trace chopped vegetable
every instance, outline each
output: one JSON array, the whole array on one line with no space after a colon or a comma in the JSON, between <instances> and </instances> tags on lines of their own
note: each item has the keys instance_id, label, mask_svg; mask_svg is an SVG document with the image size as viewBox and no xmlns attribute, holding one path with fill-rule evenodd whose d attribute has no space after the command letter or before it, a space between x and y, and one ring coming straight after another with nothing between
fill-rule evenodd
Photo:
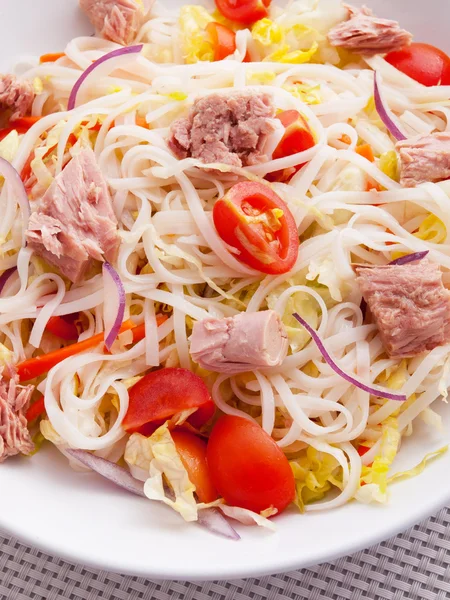
<instances>
[{"instance_id":1,"label":"chopped vegetable","mask_svg":"<svg viewBox=\"0 0 450 600\"><path fill-rule=\"evenodd\" d=\"M228 56L234 54L236 47L236 36L235 32L220 23L215 22L211 22L207 24L206 30L211 39L212 44L214 51L214 61L219 61L224 59Z\"/></svg>"},{"instance_id":2,"label":"chopped vegetable","mask_svg":"<svg viewBox=\"0 0 450 600\"><path fill-rule=\"evenodd\" d=\"M45 413L45 404L44 397L42 394L29 408L26 413L26 418L29 424L30 423Z\"/></svg>"},{"instance_id":3,"label":"chopped vegetable","mask_svg":"<svg viewBox=\"0 0 450 600\"><path fill-rule=\"evenodd\" d=\"M61 53L50 53L42 55L39 62L42 64L43 63L55 62L59 59L65 56L66 56L64 52L59 52Z\"/></svg>"},{"instance_id":4,"label":"chopped vegetable","mask_svg":"<svg viewBox=\"0 0 450 600\"><path fill-rule=\"evenodd\" d=\"M253 23L268 16L271 0L215 0L217 8L222 15L227 19L241 24L248 25Z\"/></svg>"},{"instance_id":5,"label":"chopped vegetable","mask_svg":"<svg viewBox=\"0 0 450 600\"><path fill-rule=\"evenodd\" d=\"M123 321L125 311L126 297L124 286L116 270L109 263L105 261L102 268L103 275L104 297L104 313L105 335L105 346L109 352L120 331L121 325Z\"/></svg>"},{"instance_id":6,"label":"chopped vegetable","mask_svg":"<svg viewBox=\"0 0 450 600\"><path fill-rule=\"evenodd\" d=\"M70 321L66 318L56 316L50 318L46 326L46 331L47 331L60 338L68 341L72 341L77 340L79 335L78 330L74 322Z\"/></svg>"},{"instance_id":7,"label":"chopped vegetable","mask_svg":"<svg viewBox=\"0 0 450 600\"><path fill-rule=\"evenodd\" d=\"M394 118L389 109L385 103L381 95L379 84L379 77L377 72L375 70L374 75L374 96L376 109L382 121L388 130L393 136L396 140L400 141L406 139L406 137L397 124L395 123Z\"/></svg>"},{"instance_id":8,"label":"chopped vegetable","mask_svg":"<svg viewBox=\"0 0 450 600\"><path fill-rule=\"evenodd\" d=\"M369 144L365 144L356 147L356 153L365 158L371 162L375 162L375 159L372 148Z\"/></svg>"},{"instance_id":9,"label":"chopped vegetable","mask_svg":"<svg viewBox=\"0 0 450 600\"><path fill-rule=\"evenodd\" d=\"M385 60L399 70L413 79L426 86L446 85L450 85L450 57L441 50L429 44L421 43L413 43L408 46L400 50L391 52L385 56Z\"/></svg>"},{"instance_id":10,"label":"chopped vegetable","mask_svg":"<svg viewBox=\"0 0 450 600\"><path fill-rule=\"evenodd\" d=\"M401 394L394 394L376 387L369 386L361 382L353 376L346 373L339 367L328 352L316 331L312 329L306 321L295 312L294 316L309 333L318 347L323 357L329 366L339 375L345 380L359 388L375 396L392 400L401 401L406 401L406 396Z\"/></svg>"},{"instance_id":11,"label":"chopped vegetable","mask_svg":"<svg viewBox=\"0 0 450 600\"><path fill-rule=\"evenodd\" d=\"M154 431L155 427L181 412L193 409L197 409L188 420L192 425L199 427L211 419L216 408L202 379L187 369L177 368L164 368L147 374L129 389L129 407L123 421L123 426L126 431L147 434Z\"/></svg>"},{"instance_id":12,"label":"chopped vegetable","mask_svg":"<svg viewBox=\"0 0 450 600\"><path fill-rule=\"evenodd\" d=\"M314 146L316 142L312 133L304 117L297 110L286 110L276 116L285 128L285 132L283 137L273 153L273 160L278 159L302 152ZM298 172L304 165L304 163L293 167L279 171L273 172L266 175L267 180L273 182L277 181L288 182L296 172Z\"/></svg>"},{"instance_id":13,"label":"chopped vegetable","mask_svg":"<svg viewBox=\"0 0 450 600\"><path fill-rule=\"evenodd\" d=\"M100 333L80 342L65 347L50 353L44 355L29 359L17 365L17 372L21 382L33 379L45 373L61 361L69 357L95 348L104 342L104 333ZM120 329L120 333L134 329L134 324L130 319L122 324ZM137 338L133 337L133 342L137 342L142 334L142 328L137 328ZM161 323L163 318L158 315L157 320Z\"/></svg>"},{"instance_id":14,"label":"chopped vegetable","mask_svg":"<svg viewBox=\"0 0 450 600\"><path fill-rule=\"evenodd\" d=\"M295 490L293 473L284 454L274 441L258 424L241 417L225 415L218 420L211 433L207 450L208 466L213 483L228 505L240 507L259 513L268 509L276 509L279 514L294 500Z\"/></svg>"},{"instance_id":15,"label":"chopped vegetable","mask_svg":"<svg viewBox=\"0 0 450 600\"><path fill-rule=\"evenodd\" d=\"M270 187L260 183L252 182L244 182L233 186L224 197L215 202L213 213L214 224L221 238L228 244L238 250L238 259L262 273L279 274L288 272L294 265L298 255L299 243L297 228L293 217L288 207L283 201Z\"/></svg>"}]
</instances>

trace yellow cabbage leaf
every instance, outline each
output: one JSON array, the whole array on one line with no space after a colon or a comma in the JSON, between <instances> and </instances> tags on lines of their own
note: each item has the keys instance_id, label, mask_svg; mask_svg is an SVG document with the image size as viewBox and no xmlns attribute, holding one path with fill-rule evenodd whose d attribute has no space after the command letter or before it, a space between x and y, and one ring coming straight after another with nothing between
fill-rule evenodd
<instances>
[{"instance_id":1,"label":"yellow cabbage leaf","mask_svg":"<svg viewBox=\"0 0 450 600\"><path fill-rule=\"evenodd\" d=\"M196 5L186 5L181 7L180 12L179 24L181 35L181 41L183 56L186 63L191 64L201 61L213 61L214 57L214 49L206 30L208 23L213 22L213 18L204 7Z\"/></svg>"},{"instance_id":2,"label":"yellow cabbage leaf","mask_svg":"<svg viewBox=\"0 0 450 600\"><path fill-rule=\"evenodd\" d=\"M290 462L291 467L294 474L296 485L296 496L295 503L303 513L305 505L322 499L332 486L342 489L342 470L338 462L332 455L321 452L310 446L307 449L300 458Z\"/></svg>"}]
</instances>

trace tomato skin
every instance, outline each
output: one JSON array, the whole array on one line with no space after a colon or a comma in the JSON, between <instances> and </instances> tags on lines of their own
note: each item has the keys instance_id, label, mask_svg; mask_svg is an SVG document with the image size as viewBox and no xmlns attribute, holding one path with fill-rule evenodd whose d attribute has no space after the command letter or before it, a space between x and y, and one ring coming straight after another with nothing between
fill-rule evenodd
<instances>
[{"instance_id":1,"label":"tomato skin","mask_svg":"<svg viewBox=\"0 0 450 600\"><path fill-rule=\"evenodd\" d=\"M79 335L78 330L74 322L64 318L57 316L50 318L45 328L49 332L58 337L65 340L70 341L77 340Z\"/></svg>"},{"instance_id":2,"label":"tomato skin","mask_svg":"<svg viewBox=\"0 0 450 600\"><path fill-rule=\"evenodd\" d=\"M129 389L129 407L122 424L125 430L131 433L142 429L143 433L147 431L146 426L155 422L163 422L181 411L208 406L208 409L204 409L203 418L210 417L215 407L208 390L202 379L187 369L179 368L164 368L149 373Z\"/></svg>"},{"instance_id":3,"label":"tomato skin","mask_svg":"<svg viewBox=\"0 0 450 600\"><path fill-rule=\"evenodd\" d=\"M400 50L391 52L385 56L385 60L402 72L425 86L450 85L450 57L439 49L429 44L421 43L412 43L411 45Z\"/></svg>"},{"instance_id":4,"label":"tomato skin","mask_svg":"<svg viewBox=\"0 0 450 600\"><path fill-rule=\"evenodd\" d=\"M207 451L207 445L205 441L199 437L187 431L176 430L170 433L182 462L188 473L190 481L196 486L196 493L200 501L204 503L212 502L218 498L218 493L211 479L208 467L206 455Z\"/></svg>"},{"instance_id":5,"label":"tomato skin","mask_svg":"<svg viewBox=\"0 0 450 600\"><path fill-rule=\"evenodd\" d=\"M258 424L241 417L226 415L218 420L210 436L207 451L207 457L211 478L219 493L229 505L245 508L258 513L271 507L276 508L280 514L295 498L295 480L288 460L272 438Z\"/></svg>"},{"instance_id":6,"label":"tomato skin","mask_svg":"<svg viewBox=\"0 0 450 600\"><path fill-rule=\"evenodd\" d=\"M219 61L234 53L236 49L235 33L227 27L217 22L212 22L207 24L206 30L211 39L214 49L214 60Z\"/></svg>"},{"instance_id":7,"label":"tomato skin","mask_svg":"<svg viewBox=\"0 0 450 600\"><path fill-rule=\"evenodd\" d=\"M281 113L276 117L281 121L286 130L283 137L274 152L272 159L278 159L293 155L313 147L316 143L313 135L306 121L298 111L294 110L288 110ZM286 182L290 180L294 174L304 166L304 163L291 168L270 173L266 175L266 179L271 182Z\"/></svg>"},{"instance_id":8,"label":"tomato skin","mask_svg":"<svg viewBox=\"0 0 450 600\"><path fill-rule=\"evenodd\" d=\"M232 187L224 197L216 201L213 211L213 218L216 229L220 236L225 242L239 251L238 260L261 272L271 274L279 274L288 272L294 265L298 256L299 244L298 233L294 218L287 205L270 187L260 183L252 182L243 182ZM248 206L262 215L274 209L282 209L283 215L278 219L282 227L276 231L271 228L270 232L277 247L272 246L267 239L263 229L250 222L251 215L244 211L244 206Z\"/></svg>"},{"instance_id":9,"label":"tomato skin","mask_svg":"<svg viewBox=\"0 0 450 600\"><path fill-rule=\"evenodd\" d=\"M220 13L226 18L232 21L246 25L249 25L268 16L269 13L268 8L271 4L271 0L215 0L216 6Z\"/></svg>"}]
</instances>

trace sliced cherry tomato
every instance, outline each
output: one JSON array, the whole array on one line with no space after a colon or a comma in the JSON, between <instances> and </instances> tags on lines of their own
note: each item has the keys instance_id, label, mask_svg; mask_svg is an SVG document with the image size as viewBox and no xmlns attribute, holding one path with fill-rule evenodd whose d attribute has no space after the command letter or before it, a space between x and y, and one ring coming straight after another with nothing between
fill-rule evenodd
<instances>
[{"instance_id":1,"label":"sliced cherry tomato","mask_svg":"<svg viewBox=\"0 0 450 600\"><path fill-rule=\"evenodd\" d=\"M188 473L190 481L196 486L196 493L200 501L204 503L212 502L218 498L218 493L213 484L209 471L206 457L207 449L207 445L205 441L192 433L185 431L177 430L170 433L174 442L183 464Z\"/></svg>"},{"instance_id":2,"label":"sliced cherry tomato","mask_svg":"<svg viewBox=\"0 0 450 600\"><path fill-rule=\"evenodd\" d=\"M45 413L45 406L44 397L42 394L28 409L25 416L28 422L29 423L33 421L40 416Z\"/></svg>"},{"instance_id":3,"label":"sliced cherry tomato","mask_svg":"<svg viewBox=\"0 0 450 600\"><path fill-rule=\"evenodd\" d=\"M269 13L268 8L271 4L271 0L215 0L217 8L224 17L232 21L243 24L248 25L253 23L268 16Z\"/></svg>"},{"instance_id":4,"label":"sliced cherry tomato","mask_svg":"<svg viewBox=\"0 0 450 600\"><path fill-rule=\"evenodd\" d=\"M280 113L277 117L286 129L285 133L279 144L273 154L273 159L283 158L307 150L315 145L315 139L306 121L298 111L294 110L290 110ZM266 179L272 182L277 181L286 182L290 180L294 174L304 166L304 163L291 168L285 169L267 174Z\"/></svg>"},{"instance_id":5,"label":"sliced cherry tomato","mask_svg":"<svg viewBox=\"0 0 450 600\"><path fill-rule=\"evenodd\" d=\"M164 368L145 375L142 379L129 389L129 407L123 421L123 427L128 432L134 432L138 431L146 435L152 430L152 424L163 422L178 413L186 410L208 406L203 412L201 416L206 419L201 424L205 423L214 413L215 407L208 390L202 379L187 369L179 368ZM150 428L146 427L150 424Z\"/></svg>"},{"instance_id":6,"label":"sliced cherry tomato","mask_svg":"<svg viewBox=\"0 0 450 600\"><path fill-rule=\"evenodd\" d=\"M236 35L231 29L217 22L212 22L207 25L206 30L211 39L214 49L214 60L219 61L234 53L236 49Z\"/></svg>"},{"instance_id":7,"label":"sliced cherry tomato","mask_svg":"<svg viewBox=\"0 0 450 600\"><path fill-rule=\"evenodd\" d=\"M412 43L411 45L397 51L390 52L385 56L385 60L402 72L425 86L446 85L450 85L450 57L441 50L429 44L421 43Z\"/></svg>"},{"instance_id":8,"label":"sliced cherry tomato","mask_svg":"<svg viewBox=\"0 0 450 600\"><path fill-rule=\"evenodd\" d=\"M79 335L78 330L74 322L77 316L72 320L57 316L50 318L45 329L54 335L62 339L70 341L77 340Z\"/></svg>"},{"instance_id":9,"label":"sliced cherry tomato","mask_svg":"<svg viewBox=\"0 0 450 600\"><path fill-rule=\"evenodd\" d=\"M10 122L8 127L0 129L0 141L4 139L8 134L15 130L20 134L26 133L35 123L39 121L43 117L33 117L29 116L27 117L22 117Z\"/></svg>"},{"instance_id":10,"label":"sliced cherry tomato","mask_svg":"<svg viewBox=\"0 0 450 600\"><path fill-rule=\"evenodd\" d=\"M294 265L298 256L299 244L298 232L293 216L286 204L270 187L260 183L252 182L243 182L232 187L224 197L215 202L213 213L214 224L220 236L225 242L239 251L238 259L253 268L261 272L271 274L280 274L288 272Z\"/></svg>"},{"instance_id":11,"label":"sliced cherry tomato","mask_svg":"<svg viewBox=\"0 0 450 600\"><path fill-rule=\"evenodd\" d=\"M218 420L210 435L207 451L207 457L211 478L219 493L228 504L259 512L274 507L280 514L295 498L295 483L293 473L286 457L271 437L256 423L240 417L225 415Z\"/></svg>"}]
</instances>

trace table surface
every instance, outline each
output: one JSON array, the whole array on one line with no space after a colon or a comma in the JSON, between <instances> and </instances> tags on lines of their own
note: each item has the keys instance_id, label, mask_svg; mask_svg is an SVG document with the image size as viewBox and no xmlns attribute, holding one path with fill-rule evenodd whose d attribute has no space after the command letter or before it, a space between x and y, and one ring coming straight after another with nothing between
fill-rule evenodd
<instances>
[{"instance_id":1,"label":"table surface","mask_svg":"<svg viewBox=\"0 0 450 600\"><path fill-rule=\"evenodd\" d=\"M181 582L160 582L100 571L71 564L24 545L15 539L5 535L0 535L0 600L236 600L280 600L284 599L315 600L443 600L450 597L450 508L446 508L403 534L351 556L345 557L334 562L286 574L269 576L259 579L197 583Z\"/></svg>"}]
</instances>

